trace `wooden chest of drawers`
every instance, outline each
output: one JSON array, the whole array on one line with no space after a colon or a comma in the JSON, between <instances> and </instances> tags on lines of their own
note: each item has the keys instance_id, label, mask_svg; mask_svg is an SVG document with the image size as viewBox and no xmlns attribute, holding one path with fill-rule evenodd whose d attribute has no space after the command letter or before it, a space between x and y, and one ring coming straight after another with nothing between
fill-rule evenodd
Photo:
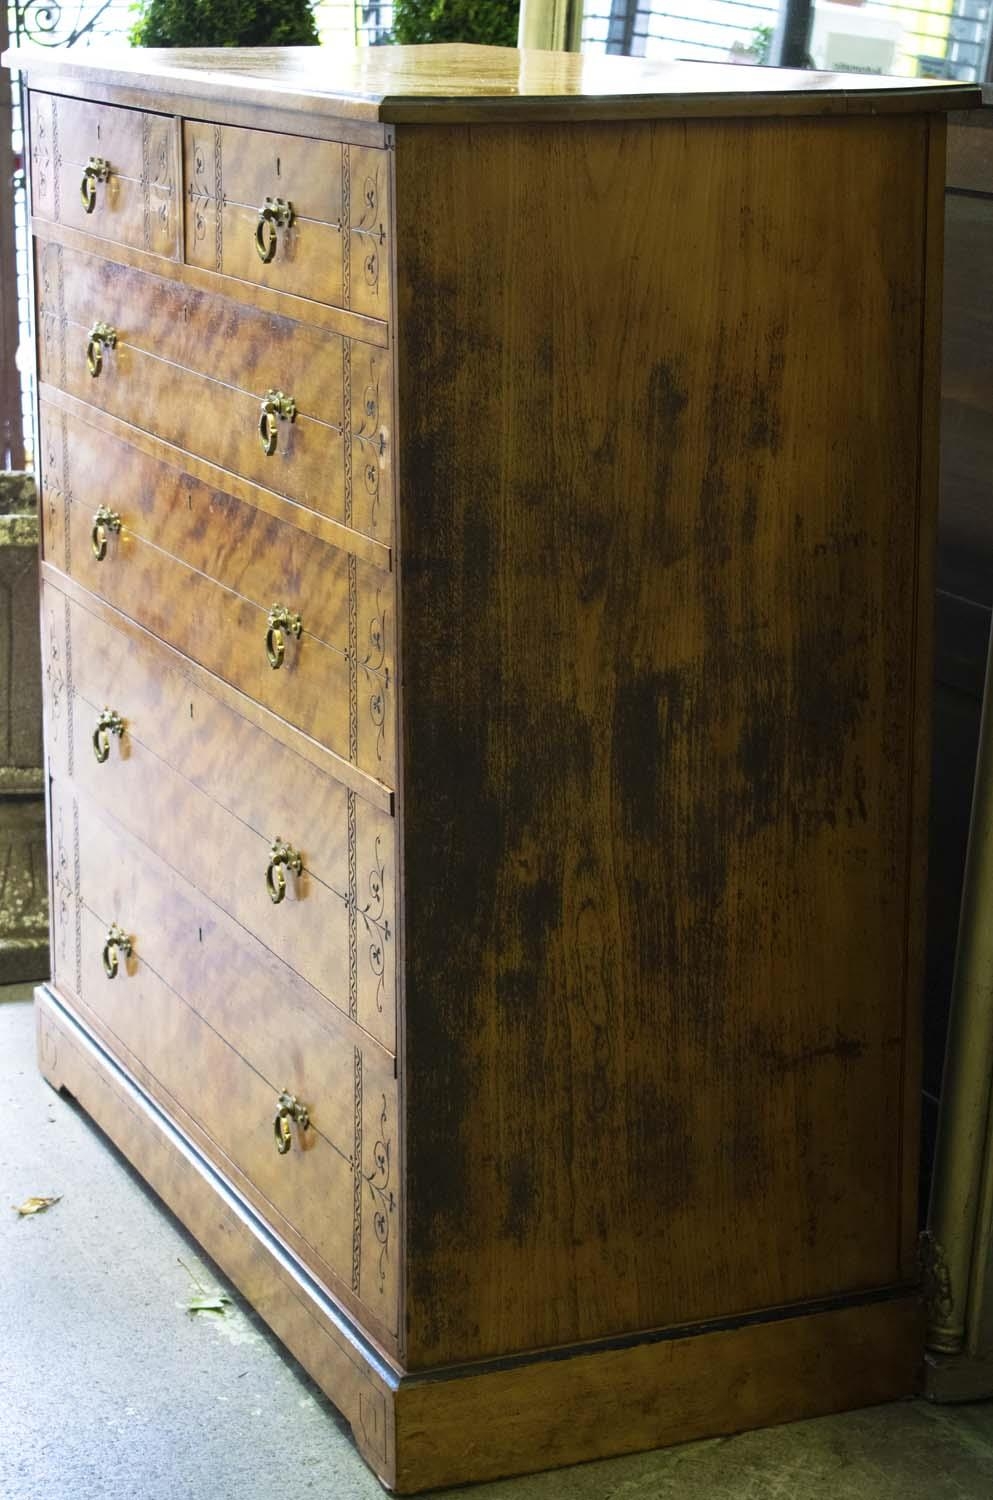
<instances>
[{"instance_id":1,"label":"wooden chest of drawers","mask_svg":"<svg viewBox=\"0 0 993 1500\"><path fill-rule=\"evenodd\" d=\"M239 1285L349 1419L363 1454L402 1492L573 1461L895 1396L912 1389L917 1358L915 1145L944 111L971 101L957 88L444 47L337 56L241 52L28 58L43 495L43 616L54 970L38 997L40 1063L48 1079L74 1093Z\"/></svg>"}]
</instances>

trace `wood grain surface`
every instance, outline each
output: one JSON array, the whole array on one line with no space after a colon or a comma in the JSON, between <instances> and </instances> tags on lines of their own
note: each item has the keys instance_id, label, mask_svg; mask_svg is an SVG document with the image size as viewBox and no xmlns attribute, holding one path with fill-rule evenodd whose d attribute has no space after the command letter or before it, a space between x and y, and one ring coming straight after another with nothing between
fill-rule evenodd
<instances>
[{"instance_id":1,"label":"wood grain surface","mask_svg":"<svg viewBox=\"0 0 993 1500\"><path fill-rule=\"evenodd\" d=\"M218 490L333 546L372 563L381 570L390 571L393 559L391 546L299 505L274 491L250 482L124 421L68 394L42 381L38 388L39 402L65 415L78 418L94 429L126 444L132 449ZM50 446L49 437L60 430L50 423L42 460L51 472L56 472L61 461L58 439ZM51 508L50 501L46 501L46 511Z\"/></svg>"},{"instance_id":2,"label":"wood grain surface","mask_svg":"<svg viewBox=\"0 0 993 1500\"><path fill-rule=\"evenodd\" d=\"M909 800L928 707L913 685L929 622L918 610L917 518L932 514L919 467L927 122L907 120L473 130L418 129L397 138L399 400L404 472L401 589L408 1258L407 1361L413 1367L769 1306L903 1279L904 1170L917 1148L902 1132L902 1087L921 975L906 953L915 843ZM651 212L646 184L666 181L667 212Z\"/></svg>"},{"instance_id":3,"label":"wood grain surface","mask_svg":"<svg viewBox=\"0 0 993 1500\"><path fill-rule=\"evenodd\" d=\"M60 782L52 785L53 826L74 831L73 864L57 862L54 944L81 944L75 978L58 980L115 1052L126 1048L126 1061L166 1108L180 1112L204 1130L211 1154L262 1212L273 1214L277 1228L344 1303L356 1302L396 1347L398 1271L398 1184L395 1178L396 1087L393 1058L336 1016L335 1010L283 965L238 942L236 928L210 903ZM284 1089L306 1102L311 1123L283 1157L276 1152L272 1119ZM102 947L112 922L130 936L134 951L110 980L103 970ZM278 1012L270 1002L273 992L282 997ZM63 887L71 880L78 882L69 897Z\"/></svg>"},{"instance_id":4,"label":"wood grain surface","mask_svg":"<svg viewBox=\"0 0 993 1500\"><path fill-rule=\"evenodd\" d=\"M390 786L394 780L395 711L394 612L390 577L173 470L69 418L63 436L57 414L42 409L42 451L55 456L45 475L45 556L92 591L219 676ZM286 632L283 665L274 671L265 655L269 607L276 601L302 616L303 632L299 640ZM98 506L110 505L123 520L120 533L108 533L106 557L98 561L91 548L94 517Z\"/></svg>"},{"instance_id":5,"label":"wood grain surface","mask_svg":"<svg viewBox=\"0 0 993 1500\"><path fill-rule=\"evenodd\" d=\"M383 149L186 121L183 128L186 196L191 207L186 218L185 255L190 264L384 320L389 319L389 153ZM263 264L256 251L255 236L264 199L279 197L293 205L294 223L278 231L274 258Z\"/></svg>"},{"instance_id":6,"label":"wood grain surface","mask_svg":"<svg viewBox=\"0 0 993 1500\"><path fill-rule=\"evenodd\" d=\"M115 1067L48 988L37 991L39 1064L54 1086L67 1089L131 1159L350 1420L360 1451L387 1486L406 1494L450 1483L455 1474L472 1481L671 1443L910 1395L920 1342L921 1315L916 1299L902 1299L625 1348L578 1351L567 1359L536 1360L511 1368L462 1372L429 1383L398 1378L301 1276L271 1238L263 1239L240 1197L208 1170L195 1150L172 1129L125 1070Z\"/></svg>"},{"instance_id":7,"label":"wood grain surface","mask_svg":"<svg viewBox=\"0 0 993 1500\"><path fill-rule=\"evenodd\" d=\"M79 90L131 104L147 104L151 90L158 108L181 114L216 117L218 111L237 109L239 124L264 127L300 117L299 134L318 133L311 121L437 123L688 118L842 116L971 108L982 99L978 88L938 80L727 67L718 65L447 44L326 50L257 48L133 49L124 56L102 47L88 47L85 60L48 50L10 49L8 62L28 73L31 86L69 93Z\"/></svg>"},{"instance_id":8,"label":"wood grain surface","mask_svg":"<svg viewBox=\"0 0 993 1500\"><path fill-rule=\"evenodd\" d=\"M79 1097L241 1283L345 1412L377 1474L403 1492L501 1476L907 1394L921 1347L913 1261L934 519L936 514L943 111L972 102L965 87L450 47L321 59L261 50L44 60L31 76L67 91L32 103L42 467L44 708L51 784L55 986L41 995L41 1067ZM65 206L96 135L115 169L92 217ZM315 1123L284 1159L275 1152L272 1111L283 1087L305 1100ZM304 618L278 672L264 661L266 611L279 601ZM299 404L268 458L257 441L260 401L271 387ZM252 244L261 201L279 195L294 205L266 266ZM304 868L274 905L264 879L275 837L299 850ZM117 979L104 975L100 949L113 920L135 944ZM89 528L101 503L122 515L103 562L92 557ZM98 318L118 330L96 379L86 371L86 339ZM125 721L99 764L90 739L105 706Z\"/></svg>"},{"instance_id":9,"label":"wood grain surface","mask_svg":"<svg viewBox=\"0 0 993 1500\"><path fill-rule=\"evenodd\" d=\"M361 803L355 794L328 786L307 801L314 779L249 724L235 724L209 700L190 692L187 682L148 670L135 650L81 610L74 611L46 584L43 602L43 653L49 680L47 746L52 767L114 816L130 832L391 1051L395 1045L395 929L390 920L395 898L395 850L391 820ZM285 899L274 907L265 885L270 845L279 836L300 852L305 867L299 878L288 873ZM115 708L127 726L103 765L93 756L92 737L101 708Z\"/></svg>"},{"instance_id":10,"label":"wood grain surface","mask_svg":"<svg viewBox=\"0 0 993 1500\"><path fill-rule=\"evenodd\" d=\"M39 267L45 311L52 311L49 286L59 284L59 304L69 322L88 327L99 317L116 327L121 337L137 349L249 393L266 388L278 370L278 385L294 394L301 412L332 424L342 422L343 338L317 328L245 306L233 298L192 290L171 279L152 275L91 254L70 251L50 241L39 254Z\"/></svg>"},{"instance_id":11,"label":"wood grain surface","mask_svg":"<svg viewBox=\"0 0 993 1500\"><path fill-rule=\"evenodd\" d=\"M63 570L75 544L73 526L79 529L81 542L91 539L93 516L100 505L115 504L122 519L121 533L108 533L106 558L79 559L87 573L79 579L96 594L104 593L101 579L126 569L128 538L150 544L212 578L227 589L267 609L277 596L302 615L307 635L345 652L349 649L349 593L352 588L360 640L358 650L364 669L394 675L393 611L386 606L392 588L389 574L333 545L163 462L72 414L63 414L42 400L40 412L43 455L51 458L52 506L48 515L46 556Z\"/></svg>"},{"instance_id":12,"label":"wood grain surface","mask_svg":"<svg viewBox=\"0 0 993 1500\"><path fill-rule=\"evenodd\" d=\"M176 263L139 249L118 244L113 247L112 254L116 264L135 268L172 281L180 286L238 300L239 306L257 309L385 348L389 342L387 325L379 319L368 318L351 311L249 282L237 282L216 272L180 262ZM72 250L88 254L106 254L108 247L98 238L37 216L32 216L31 229L36 241L61 244Z\"/></svg>"},{"instance_id":13,"label":"wood grain surface","mask_svg":"<svg viewBox=\"0 0 993 1500\"><path fill-rule=\"evenodd\" d=\"M305 360L292 339L273 338L269 319L247 320L240 346L253 342L257 352L244 358L240 384L225 382L225 357L210 350L230 342L236 312L196 297L190 334L156 337L158 318L167 314L172 288L157 280L133 301L137 336L132 340L120 275L91 259L79 266L73 253L52 242L40 250L37 268L39 378L195 455L351 527L388 537L392 500L391 463L391 387L388 357L374 347L348 341L347 348L332 341L325 370L334 382L328 388L318 368L315 381L305 376L304 392L317 396L318 412L310 412L290 381ZM261 403L271 389L297 402L296 419L279 421L276 451L267 456L258 438ZM103 352L103 368L95 378L86 366L90 329L100 320L116 329L116 346ZM188 368L177 359L195 345L195 369Z\"/></svg>"},{"instance_id":14,"label":"wood grain surface","mask_svg":"<svg viewBox=\"0 0 993 1500\"><path fill-rule=\"evenodd\" d=\"M73 579L42 560L41 571L43 582L66 601L72 602L137 646L148 663L150 671L176 674L198 694L232 711L236 716L259 729L278 746L284 747L316 770L354 791L369 805L392 815L396 798L390 788L360 771L350 763L200 666L160 640L131 619L75 583ZM51 687L63 675L53 669Z\"/></svg>"},{"instance_id":15,"label":"wood grain surface","mask_svg":"<svg viewBox=\"0 0 993 1500\"><path fill-rule=\"evenodd\" d=\"M99 237L172 259L178 258L182 213L178 200L176 122L166 116L33 92L30 97L32 212ZM93 211L86 212L80 192L84 169L92 156L110 162L109 180L97 183Z\"/></svg>"},{"instance_id":16,"label":"wood grain surface","mask_svg":"<svg viewBox=\"0 0 993 1500\"><path fill-rule=\"evenodd\" d=\"M534 1360L506 1370L467 1372L459 1379L424 1382L403 1380L396 1395L397 1492L402 1493L529 1472L537 1462L547 1468L804 1418L910 1396L920 1364L922 1317L916 1298L906 1298L612 1350L584 1351L553 1361Z\"/></svg>"}]
</instances>

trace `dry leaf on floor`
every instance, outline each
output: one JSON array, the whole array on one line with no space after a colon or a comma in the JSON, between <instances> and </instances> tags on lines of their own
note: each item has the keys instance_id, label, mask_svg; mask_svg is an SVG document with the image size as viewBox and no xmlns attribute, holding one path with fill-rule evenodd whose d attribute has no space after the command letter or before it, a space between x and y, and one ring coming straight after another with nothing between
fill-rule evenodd
<instances>
[{"instance_id":1,"label":"dry leaf on floor","mask_svg":"<svg viewBox=\"0 0 993 1500\"><path fill-rule=\"evenodd\" d=\"M32 1216L45 1211L61 1200L61 1195L56 1196L33 1196L28 1198L15 1209L19 1216L24 1217Z\"/></svg>"},{"instance_id":2,"label":"dry leaf on floor","mask_svg":"<svg viewBox=\"0 0 993 1500\"><path fill-rule=\"evenodd\" d=\"M223 1315L231 1304L229 1296L223 1293L214 1293L216 1294L192 1295L187 1302L187 1311L191 1314L203 1312L222 1314Z\"/></svg>"}]
</instances>

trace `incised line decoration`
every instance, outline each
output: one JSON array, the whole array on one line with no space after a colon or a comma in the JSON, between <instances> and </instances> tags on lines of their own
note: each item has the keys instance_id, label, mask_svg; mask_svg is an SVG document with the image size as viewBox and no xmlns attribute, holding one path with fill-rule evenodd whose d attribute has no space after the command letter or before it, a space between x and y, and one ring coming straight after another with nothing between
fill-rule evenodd
<instances>
[{"instance_id":1,"label":"incised line decoration","mask_svg":"<svg viewBox=\"0 0 993 1500\"><path fill-rule=\"evenodd\" d=\"M68 597L64 597L66 701L66 739L68 772L71 777L74 773L74 684L72 662L71 606Z\"/></svg>"},{"instance_id":2,"label":"incised line decoration","mask_svg":"<svg viewBox=\"0 0 993 1500\"><path fill-rule=\"evenodd\" d=\"M369 714L376 731L376 748L377 760L382 761L385 742L385 725L390 678L389 670L385 665L385 648L387 613L382 600L382 585L376 595L377 611L370 622L368 635L369 641L367 652L362 665L371 687L368 705Z\"/></svg>"},{"instance_id":3,"label":"incised line decoration","mask_svg":"<svg viewBox=\"0 0 993 1500\"><path fill-rule=\"evenodd\" d=\"M396 1207L396 1199L391 1183L391 1144L389 1127L387 1099L385 1093L382 1097L382 1111L380 1117L380 1132L373 1148L373 1170L364 1176L373 1201L373 1229L380 1251L378 1266L378 1289L381 1295L385 1289L393 1217Z\"/></svg>"},{"instance_id":4,"label":"incised line decoration","mask_svg":"<svg viewBox=\"0 0 993 1500\"><path fill-rule=\"evenodd\" d=\"M363 259L363 275L367 286L378 294L381 268L380 248L385 242L385 227L379 216L379 169L374 173L366 173L362 190L362 212L358 223L351 225L352 232L365 238L368 242Z\"/></svg>"},{"instance_id":5,"label":"incised line decoration","mask_svg":"<svg viewBox=\"0 0 993 1500\"><path fill-rule=\"evenodd\" d=\"M73 797L73 859L74 911L75 967L75 994L82 999L82 905L80 897L81 883L81 866L79 813L78 802Z\"/></svg>"},{"instance_id":6,"label":"incised line decoration","mask_svg":"<svg viewBox=\"0 0 993 1500\"><path fill-rule=\"evenodd\" d=\"M222 134L220 125L215 125L213 146L216 206L215 211L215 267L218 272L222 272L223 264L223 208L224 204L222 146Z\"/></svg>"},{"instance_id":7,"label":"incised line decoration","mask_svg":"<svg viewBox=\"0 0 993 1500\"><path fill-rule=\"evenodd\" d=\"M58 821L54 867L55 902L58 914L58 933L60 958L63 966L68 963L67 947L70 906L74 898L74 891L65 839L65 816L64 807L60 806Z\"/></svg>"},{"instance_id":8,"label":"incised line decoration","mask_svg":"<svg viewBox=\"0 0 993 1500\"><path fill-rule=\"evenodd\" d=\"M61 220L61 159L59 139L59 111L57 101L53 100L52 105L52 147L53 169L53 215L56 222Z\"/></svg>"},{"instance_id":9,"label":"incised line decoration","mask_svg":"<svg viewBox=\"0 0 993 1500\"><path fill-rule=\"evenodd\" d=\"M370 523L374 531L378 523L382 463L386 447L386 439L380 421L380 384L379 367L374 357L369 358L369 379L364 388L359 423L355 427L354 420L350 415L352 439L359 443L361 451L363 480L366 491L372 500Z\"/></svg>"},{"instance_id":10,"label":"incised line decoration","mask_svg":"<svg viewBox=\"0 0 993 1500\"><path fill-rule=\"evenodd\" d=\"M352 422L351 401L351 340L342 337L342 377L343 401L342 432L343 436L349 431ZM343 441L344 473L344 525L352 526L353 508L353 493L352 452L351 443Z\"/></svg>"},{"instance_id":11,"label":"incised line decoration","mask_svg":"<svg viewBox=\"0 0 993 1500\"><path fill-rule=\"evenodd\" d=\"M356 1020L358 1011L358 944L357 921L357 859L356 836L356 794L351 789L346 792L347 804L347 834L348 890L346 900L348 920L348 958L349 980L348 1012L351 1019Z\"/></svg>"},{"instance_id":12,"label":"incised line decoration","mask_svg":"<svg viewBox=\"0 0 993 1500\"><path fill-rule=\"evenodd\" d=\"M352 1291L360 1296L361 1286L362 1170L363 1129L363 1081L362 1054L359 1048L355 1046L353 1057L353 1076L354 1080L353 1101L354 1114L353 1173L353 1225L352 1248Z\"/></svg>"},{"instance_id":13,"label":"incised line decoration","mask_svg":"<svg viewBox=\"0 0 993 1500\"><path fill-rule=\"evenodd\" d=\"M350 149L347 144L342 147L342 203L341 226L342 258L342 304L345 309L350 309L351 251L351 229L350 222L351 214ZM348 420L348 410L346 406L346 431Z\"/></svg>"},{"instance_id":14,"label":"incised line decoration","mask_svg":"<svg viewBox=\"0 0 993 1500\"><path fill-rule=\"evenodd\" d=\"M143 213L143 244L146 251L151 250L151 211L150 188L151 120L147 114L142 114L142 152L141 185Z\"/></svg>"},{"instance_id":15,"label":"incised line decoration","mask_svg":"<svg viewBox=\"0 0 993 1500\"><path fill-rule=\"evenodd\" d=\"M350 552L347 563L348 593L348 650L349 672L349 759L355 764L358 756L358 680L357 673L358 635L357 558Z\"/></svg>"},{"instance_id":16,"label":"incised line decoration","mask_svg":"<svg viewBox=\"0 0 993 1500\"><path fill-rule=\"evenodd\" d=\"M67 680L59 642L54 609L50 609L48 618L49 622L48 635L48 659L45 669L45 674L48 692L47 696L51 721L53 742L57 743L62 734L62 716L67 694Z\"/></svg>"}]
</instances>

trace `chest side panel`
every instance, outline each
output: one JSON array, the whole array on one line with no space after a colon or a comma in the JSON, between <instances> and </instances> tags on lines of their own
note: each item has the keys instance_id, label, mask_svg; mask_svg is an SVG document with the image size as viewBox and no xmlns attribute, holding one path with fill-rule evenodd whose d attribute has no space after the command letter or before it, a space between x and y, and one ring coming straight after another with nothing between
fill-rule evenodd
<instances>
[{"instance_id":1,"label":"chest side panel","mask_svg":"<svg viewBox=\"0 0 993 1500\"><path fill-rule=\"evenodd\" d=\"M398 132L397 150L398 332L406 960L409 1361L423 1364L740 1313L900 1280L905 1064L917 1045L904 1020L919 979L907 962L915 784L915 664L924 624L916 618L927 124L905 120L720 122Z\"/></svg>"}]
</instances>

